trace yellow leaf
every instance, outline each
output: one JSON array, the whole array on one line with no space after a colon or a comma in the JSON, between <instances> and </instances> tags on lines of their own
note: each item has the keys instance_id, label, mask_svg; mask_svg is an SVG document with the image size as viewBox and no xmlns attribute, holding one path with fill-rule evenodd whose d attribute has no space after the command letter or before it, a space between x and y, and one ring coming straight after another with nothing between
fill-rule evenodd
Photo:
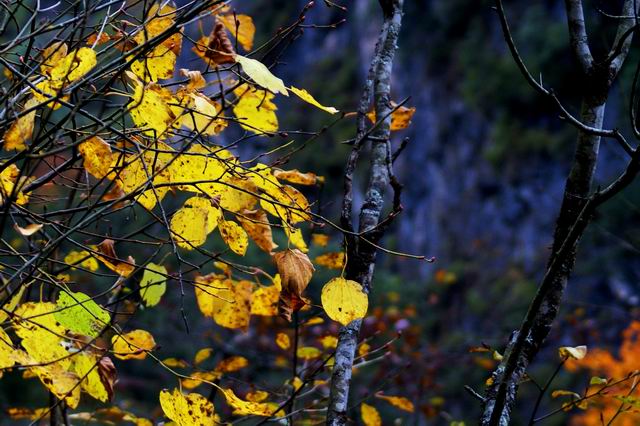
<instances>
[{"instance_id":1,"label":"yellow leaf","mask_svg":"<svg viewBox=\"0 0 640 426\"><path fill-rule=\"evenodd\" d=\"M82 251L72 251L67 254L64 259L64 263L71 266L75 266L94 272L98 270L99 266L97 259L91 255L88 251L84 250Z\"/></svg>"},{"instance_id":2,"label":"yellow leaf","mask_svg":"<svg viewBox=\"0 0 640 426\"><path fill-rule=\"evenodd\" d=\"M145 129L144 134L156 138L165 137L168 130L178 121L177 118L181 113L182 109L173 95L169 90L154 83L144 85L140 82L136 80L132 99L128 105L130 114L133 121L136 126L141 129Z\"/></svg>"},{"instance_id":3,"label":"yellow leaf","mask_svg":"<svg viewBox=\"0 0 640 426\"><path fill-rule=\"evenodd\" d=\"M246 397L247 401L252 402L261 402L267 399L269 395L269 393L265 391L257 390L247 393Z\"/></svg>"},{"instance_id":4,"label":"yellow leaf","mask_svg":"<svg viewBox=\"0 0 640 426\"><path fill-rule=\"evenodd\" d=\"M181 359L175 358L171 357L173 358L169 358L162 360L162 363L167 366L173 368L184 368L188 367L188 363L185 361Z\"/></svg>"},{"instance_id":5,"label":"yellow leaf","mask_svg":"<svg viewBox=\"0 0 640 426\"><path fill-rule=\"evenodd\" d=\"M21 191L22 186L26 181L24 177L20 177L20 171L15 164L11 164L0 172L0 206L4 205L5 201L8 200L10 195L14 196L13 198L18 205L23 205L28 204L29 196ZM14 192L15 190L15 194L11 194Z\"/></svg>"},{"instance_id":6,"label":"yellow leaf","mask_svg":"<svg viewBox=\"0 0 640 426\"><path fill-rule=\"evenodd\" d=\"M3 328L0 328L0 377L2 377L3 370L11 367L15 364L15 360L12 356L14 351L13 344L10 338Z\"/></svg>"},{"instance_id":7,"label":"yellow leaf","mask_svg":"<svg viewBox=\"0 0 640 426\"><path fill-rule=\"evenodd\" d=\"M331 269L341 269L344 267L345 259L345 252L335 252L333 253L328 253L315 257L314 263L318 265L324 266Z\"/></svg>"},{"instance_id":8,"label":"yellow leaf","mask_svg":"<svg viewBox=\"0 0 640 426\"><path fill-rule=\"evenodd\" d=\"M100 357L93 356L85 353L81 353L73 356L73 370L79 378L82 378L81 389L90 395L94 398L103 402L107 402L111 399L113 390L111 386L104 381L100 373ZM109 362L111 368L113 364ZM112 373L115 374L115 369Z\"/></svg>"},{"instance_id":9,"label":"yellow leaf","mask_svg":"<svg viewBox=\"0 0 640 426\"><path fill-rule=\"evenodd\" d=\"M50 77L52 69L66 57L68 52L68 47L66 43L62 42L53 42L46 48L42 51L42 55L43 60L40 66L41 73Z\"/></svg>"},{"instance_id":10,"label":"yellow leaf","mask_svg":"<svg viewBox=\"0 0 640 426\"><path fill-rule=\"evenodd\" d=\"M99 179L100 179L108 175L113 161L111 148L110 145L97 135L83 142L78 146L78 150L83 158L83 164L88 173Z\"/></svg>"},{"instance_id":11,"label":"yellow leaf","mask_svg":"<svg viewBox=\"0 0 640 426\"><path fill-rule=\"evenodd\" d=\"M89 72L97 63L96 52L90 48L82 47L76 51L72 51L63 59L57 62L51 70L51 80L55 80L68 82L72 82L80 78Z\"/></svg>"},{"instance_id":12,"label":"yellow leaf","mask_svg":"<svg viewBox=\"0 0 640 426\"><path fill-rule=\"evenodd\" d=\"M259 61L236 54L235 59L242 67L243 71L258 85L276 94L280 93L288 97L288 91L282 80L273 75L266 66Z\"/></svg>"},{"instance_id":13,"label":"yellow leaf","mask_svg":"<svg viewBox=\"0 0 640 426\"><path fill-rule=\"evenodd\" d=\"M280 295L280 289L274 285L261 287L253 292L251 304L251 315L274 316L278 314L278 302Z\"/></svg>"},{"instance_id":14,"label":"yellow leaf","mask_svg":"<svg viewBox=\"0 0 640 426\"><path fill-rule=\"evenodd\" d=\"M284 350L286 350L290 348L290 339L288 335L284 333L278 333L276 336L276 342L277 346Z\"/></svg>"},{"instance_id":15,"label":"yellow leaf","mask_svg":"<svg viewBox=\"0 0 640 426\"><path fill-rule=\"evenodd\" d=\"M415 409L413 403L405 397L394 396L390 396L384 395L380 393L376 393L376 397L384 400L388 402L395 407L407 412L413 413Z\"/></svg>"},{"instance_id":16,"label":"yellow leaf","mask_svg":"<svg viewBox=\"0 0 640 426\"><path fill-rule=\"evenodd\" d=\"M140 283L140 291L141 297L145 304L145 305L149 307L157 305L160 301L166 290L166 284L168 271L167 271L166 267L152 263L147 264L147 265Z\"/></svg>"},{"instance_id":17,"label":"yellow leaf","mask_svg":"<svg viewBox=\"0 0 640 426\"><path fill-rule=\"evenodd\" d=\"M142 58L134 61L131 65L131 71L139 78L144 81L157 81L160 79L168 79L173 77L175 67L177 60L177 56L172 49L162 44L156 46Z\"/></svg>"},{"instance_id":18,"label":"yellow leaf","mask_svg":"<svg viewBox=\"0 0 640 426\"><path fill-rule=\"evenodd\" d=\"M198 305L202 313L206 316L213 318L216 323L227 328L240 328L245 329L248 327L250 318L252 290L253 284L247 281L240 281L234 282L226 277L213 274L196 277L195 293Z\"/></svg>"},{"instance_id":19,"label":"yellow leaf","mask_svg":"<svg viewBox=\"0 0 640 426\"><path fill-rule=\"evenodd\" d=\"M113 336L112 341L112 349L116 357L123 360L132 359L146 359L147 353L155 348L156 344L152 335L148 332L144 330L134 330L125 334L121 334Z\"/></svg>"},{"instance_id":20,"label":"yellow leaf","mask_svg":"<svg viewBox=\"0 0 640 426\"><path fill-rule=\"evenodd\" d=\"M213 353L213 349L211 348L205 348L198 350L194 358L194 364L197 365L201 364L201 363L210 358L211 354Z\"/></svg>"},{"instance_id":21,"label":"yellow leaf","mask_svg":"<svg viewBox=\"0 0 640 426\"><path fill-rule=\"evenodd\" d=\"M379 413L376 408L372 406L362 402L361 407L361 412L362 420L365 426L382 426L382 421Z\"/></svg>"},{"instance_id":22,"label":"yellow leaf","mask_svg":"<svg viewBox=\"0 0 640 426\"><path fill-rule=\"evenodd\" d=\"M170 229L173 234L178 245L179 246L189 250L204 244L207 238L208 218L208 211L202 208L187 206L185 205L174 214L170 222Z\"/></svg>"},{"instance_id":23,"label":"yellow leaf","mask_svg":"<svg viewBox=\"0 0 640 426\"><path fill-rule=\"evenodd\" d=\"M411 124L411 120L416 110L415 106L414 108L409 108L402 106L394 111L391 115L391 121L390 130L393 131L401 130L407 128ZM372 111L367 114L367 116L373 124L376 122L376 118L375 111ZM391 102L392 107L394 107L398 104Z\"/></svg>"},{"instance_id":24,"label":"yellow leaf","mask_svg":"<svg viewBox=\"0 0 640 426\"><path fill-rule=\"evenodd\" d=\"M337 346L338 341L337 337L329 335L327 335L319 339L320 342L325 349L335 349Z\"/></svg>"},{"instance_id":25,"label":"yellow leaf","mask_svg":"<svg viewBox=\"0 0 640 426\"><path fill-rule=\"evenodd\" d=\"M273 241L272 230L265 211L261 210L249 211L251 210L245 210L240 214L236 215L236 218L242 227L256 244L259 248L268 253L270 253L279 246Z\"/></svg>"},{"instance_id":26,"label":"yellow leaf","mask_svg":"<svg viewBox=\"0 0 640 426\"><path fill-rule=\"evenodd\" d=\"M310 104L331 114L335 114L340 111L333 107L328 107L321 104L309 93L304 89L299 89L293 86L288 89L301 99Z\"/></svg>"},{"instance_id":27,"label":"yellow leaf","mask_svg":"<svg viewBox=\"0 0 640 426\"><path fill-rule=\"evenodd\" d=\"M369 352L371 348L369 344L367 343L362 343L358 348L358 355L359 357L363 357L367 355Z\"/></svg>"},{"instance_id":28,"label":"yellow leaf","mask_svg":"<svg viewBox=\"0 0 640 426\"><path fill-rule=\"evenodd\" d=\"M238 97L237 101L233 107L233 111L241 127L256 134L271 133L278 131L278 120L275 112L277 109L276 105L272 102L274 95L267 91L255 89L247 84L244 84L234 89L234 94Z\"/></svg>"},{"instance_id":29,"label":"yellow leaf","mask_svg":"<svg viewBox=\"0 0 640 426\"><path fill-rule=\"evenodd\" d=\"M27 148L27 140L31 139L34 127L36 114L36 108L30 112L21 116L14 121L4 135L4 146L5 150L15 150L22 151ZM39 102L36 98L32 97L25 103L23 112L31 109L37 106Z\"/></svg>"},{"instance_id":30,"label":"yellow leaf","mask_svg":"<svg viewBox=\"0 0 640 426\"><path fill-rule=\"evenodd\" d=\"M308 248L303 236L300 228L291 227L285 223L283 224L285 233L288 239L290 244L292 244L297 248L304 253L308 253Z\"/></svg>"},{"instance_id":31,"label":"yellow leaf","mask_svg":"<svg viewBox=\"0 0 640 426\"><path fill-rule=\"evenodd\" d=\"M311 172L303 173L296 169L290 170L285 170L273 169L273 175L279 180L285 180L292 183L296 184L305 185L314 185L318 182L323 182L325 178L319 177L315 174Z\"/></svg>"},{"instance_id":32,"label":"yellow leaf","mask_svg":"<svg viewBox=\"0 0 640 426\"><path fill-rule=\"evenodd\" d=\"M173 151L168 145L158 142L152 144L153 150L149 149L140 154L135 155L113 156L112 171L109 175L122 190L125 194L140 193L134 199L148 210L152 210L158 201L162 200L169 188L165 186L161 187L151 187L154 185L171 182L171 173L174 169L168 165L173 157ZM141 192L143 188L150 188L145 190Z\"/></svg>"},{"instance_id":33,"label":"yellow leaf","mask_svg":"<svg viewBox=\"0 0 640 426\"><path fill-rule=\"evenodd\" d=\"M324 234L319 234L315 233L311 235L312 243L320 247L326 247L328 244L329 240L329 236Z\"/></svg>"},{"instance_id":34,"label":"yellow leaf","mask_svg":"<svg viewBox=\"0 0 640 426\"><path fill-rule=\"evenodd\" d=\"M184 395L179 389L175 389L171 392L165 389L160 392L159 398L161 407L166 417L174 421L179 426L188 426L211 425L215 424L214 417L214 405L205 397L195 393Z\"/></svg>"},{"instance_id":35,"label":"yellow leaf","mask_svg":"<svg viewBox=\"0 0 640 426\"><path fill-rule=\"evenodd\" d=\"M297 351L297 356L302 359L305 360L309 360L314 359L319 357L323 354L322 353L318 348L312 347L300 347Z\"/></svg>"},{"instance_id":36,"label":"yellow leaf","mask_svg":"<svg viewBox=\"0 0 640 426\"><path fill-rule=\"evenodd\" d=\"M238 41L245 51L251 51L253 47L253 42L256 29L252 19L250 16L241 14L236 15L231 14L227 15L218 15L218 18L228 30Z\"/></svg>"},{"instance_id":37,"label":"yellow leaf","mask_svg":"<svg viewBox=\"0 0 640 426\"><path fill-rule=\"evenodd\" d=\"M587 352L587 346L582 345L575 347L561 347L558 349L559 357L562 359L573 359L578 360L582 359L586 356Z\"/></svg>"},{"instance_id":38,"label":"yellow leaf","mask_svg":"<svg viewBox=\"0 0 640 426\"><path fill-rule=\"evenodd\" d=\"M363 318L366 314L368 307L368 297L362 290L362 286L357 282L339 277L331 280L323 287L321 294L322 305L325 311L330 318L344 325L348 324L354 320Z\"/></svg>"},{"instance_id":39,"label":"yellow leaf","mask_svg":"<svg viewBox=\"0 0 640 426\"><path fill-rule=\"evenodd\" d=\"M222 114L222 108L220 104L199 93L192 93L186 96L186 104L184 108L184 114L182 117L182 124L186 127L196 132L206 135L217 135L227 127L228 122Z\"/></svg>"},{"instance_id":40,"label":"yellow leaf","mask_svg":"<svg viewBox=\"0 0 640 426\"><path fill-rule=\"evenodd\" d=\"M244 357L240 356L233 356L223 360L219 362L215 369L216 372L225 373L234 372L244 368L248 366L249 364L248 360Z\"/></svg>"},{"instance_id":41,"label":"yellow leaf","mask_svg":"<svg viewBox=\"0 0 640 426\"><path fill-rule=\"evenodd\" d=\"M233 252L241 256L245 255L248 245L248 238L247 234L242 227L235 222L222 219L219 222L219 230L223 240Z\"/></svg>"},{"instance_id":42,"label":"yellow leaf","mask_svg":"<svg viewBox=\"0 0 640 426\"><path fill-rule=\"evenodd\" d=\"M199 386L206 382L211 382L220 378L222 373L211 371L197 371L189 375L189 378L185 378L181 380L181 384L183 388L190 390L194 389Z\"/></svg>"},{"instance_id":43,"label":"yellow leaf","mask_svg":"<svg viewBox=\"0 0 640 426\"><path fill-rule=\"evenodd\" d=\"M236 396L232 390L228 389L223 389L222 391L227 403L233 410L233 414L238 415L272 416L278 408L278 404L271 403L255 402L245 401Z\"/></svg>"}]
</instances>

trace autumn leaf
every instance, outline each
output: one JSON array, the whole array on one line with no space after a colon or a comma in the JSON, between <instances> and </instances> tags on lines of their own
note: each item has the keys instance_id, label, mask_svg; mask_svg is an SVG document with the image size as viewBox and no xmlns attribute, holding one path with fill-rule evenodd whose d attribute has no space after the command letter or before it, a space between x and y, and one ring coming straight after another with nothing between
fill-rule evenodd
<instances>
[{"instance_id":1,"label":"autumn leaf","mask_svg":"<svg viewBox=\"0 0 640 426\"><path fill-rule=\"evenodd\" d=\"M4 136L4 149L22 151L27 148L26 142L31 139L35 123L36 113L36 109L34 109L39 103L35 97L32 97L25 103L22 115L15 120L14 120ZM24 114L25 111L32 110L33 110Z\"/></svg>"},{"instance_id":2,"label":"autumn leaf","mask_svg":"<svg viewBox=\"0 0 640 426\"><path fill-rule=\"evenodd\" d=\"M233 107L233 111L241 127L247 130L257 134L273 133L278 131L278 120L275 112L277 109L276 105L272 102L274 95L267 91L255 89L247 84L244 84L234 89L234 93L238 98Z\"/></svg>"},{"instance_id":3,"label":"autumn leaf","mask_svg":"<svg viewBox=\"0 0 640 426\"><path fill-rule=\"evenodd\" d=\"M581 345L583 346L571 347L560 347L558 350L559 357L562 359L568 359L581 360L586 356L587 352L587 346Z\"/></svg>"},{"instance_id":4,"label":"autumn leaf","mask_svg":"<svg viewBox=\"0 0 640 426\"><path fill-rule=\"evenodd\" d=\"M318 256L314 259L314 263L321 266L324 266L331 269L343 269L345 262L345 257L346 257L344 252L335 252L333 253L327 253Z\"/></svg>"},{"instance_id":5,"label":"autumn leaf","mask_svg":"<svg viewBox=\"0 0 640 426\"><path fill-rule=\"evenodd\" d=\"M196 298L200 311L206 316L210 317L218 324L227 328L238 328L245 329L248 327L251 313L251 301L253 284L247 281L239 281L235 282L223 276L212 274L204 276L199 276L195 278L195 290Z\"/></svg>"},{"instance_id":6,"label":"autumn leaf","mask_svg":"<svg viewBox=\"0 0 640 426\"><path fill-rule=\"evenodd\" d=\"M131 255L125 260L119 259L115 252L114 246L115 242L110 239L105 239L98 245L96 249L98 253L96 256L106 267L120 275L120 276L127 277L131 275L135 269L135 260Z\"/></svg>"},{"instance_id":7,"label":"autumn leaf","mask_svg":"<svg viewBox=\"0 0 640 426\"><path fill-rule=\"evenodd\" d=\"M276 253L272 256L275 262L280 276L283 289L299 297L300 297L308 285L315 269L307 255L296 249L289 249Z\"/></svg>"},{"instance_id":8,"label":"autumn leaf","mask_svg":"<svg viewBox=\"0 0 640 426\"><path fill-rule=\"evenodd\" d=\"M62 291L57 300L57 309L54 315L55 319L63 326L75 333L87 336L97 337L104 328L108 326L111 318L108 312L99 305L88 295L81 292L70 292Z\"/></svg>"},{"instance_id":9,"label":"autumn leaf","mask_svg":"<svg viewBox=\"0 0 640 426\"><path fill-rule=\"evenodd\" d=\"M411 108L400 106L392 112L391 117L391 121L390 130L393 131L402 130L406 128L411 124L411 120L416 110L416 107ZM371 110L367 115L367 116L372 123L377 122L376 118L375 111ZM396 108L397 104L391 101L392 108Z\"/></svg>"},{"instance_id":10,"label":"autumn leaf","mask_svg":"<svg viewBox=\"0 0 640 426\"><path fill-rule=\"evenodd\" d=\"M153 350L156 345L155 341L152 335L147 331L137 329L124 334L119 334L112 337L112 350L115 356L121 360L136 359L141 360L147 358L147 352Z\"/></svg>"},{"instance_id":11,"label":"autumn leaf","mask_svg":"<svg viewBox=\"0 0 640 426\"><path fill-rule=\"evenodd\" d=\"M20 171L14 163L4 168L0 173L0 207L8 200L10 195L13 195L15 202L19 205L26 205L29 200L29 195L22 192L21 189L23 185L27 180L24 176L20 177Z\"/></svg>"},{"instance_id":12,"label":"autumn leaf","mask_svg":"<svg viewBox=\"0 0 640 426\"><path fill-rule=\"evenodd\" d=\"M321 356L322 352L317 348L308 346L306 347L299 347L296 353L299 358L303 360L310 360L315 359Z\"/></svg>"},{"instance_id":13,"label":"autumn leaf","mask_svg":"<svg viewBox=\"0 0 640 426\"><path fill-rule=\"evenodd\" d=\"M212 67L215 67L227 63L235 63L234 55L236 54L232 44L227 35L223 22L217 21L216 22L210 36L202 37L193 48L193 51L201 58Z\"/></svg>"},{"instance_id":14,"label":"autumn leaf","mask_svg":"<svg viewBox=\"0 0 640 426\"><path fill-rule=\"evenodd\" d=\"M261 210L243 210L240 214L236 215L236 218L242 227L259 248L268 253L272 253L278 246L273 240L271 227L265 211Z\"/></svg>"},{"instance_id":15,"label":"autumn leaf","mask_svg":"<svg viewBox=\"0 0 640 426\"><path fill-rule=\"evenodd\" d=\"M142 300L146 303L144 304L149 307L157 305L160 301L166 290L167 273L168 274L166 267L152 263L147 264L147 265L140 283L140 292Z\"/></svg>"},{"instance_id":16,"label":"autumn leaf","mask_svg":"<svg viewBox=\"0 0 640 426\"><path fill-rule=\"evenodd\" d=\"M97 271L99 267L98 261L92 255L92 254L85 250L81 251L72 251L67 254L64 259L64 263L70 266L77 266L90 271L93 272Z\"/></svg>"},{"instance_id":17,"label":"autumn leaf","mask_svg":"<svg viewBox=\"0 0 640 426\"><path fill-rule=\"evenodd\" d=\"M214 405L205 397L196 393L185 395L178 389L171 391L165 389L160 392L159 398L161 407L166 417L172 420L179 426L211 425L215 424L214 411Z\"/></svg>"},{"instance_id":18,"label":"autumn leaf","mask_svg":"<svg viewBox=\"0 0 640 426\"><path fill-rule=\"evenodd\" d=\"M217 135L227 127L228 122L222 114L222 106L204 95L199 93L191 93L185 96L186 102L184 106L185 111L182 117L182 124L186 127L198 133L205 135Z\"/></svg>"},{"instance_id":19,"label":"autumn leaf","mask_svg":"<svg viewBox=\"0 0 640 426\"><path fill-rule=\"evenodd\" d=\"M275 94L281 93L285 96L288 96L288 91L282 80L271 73L265 65L259 61L236 54L234 58L242 67L243 71L258 85L265 89L266 89Z\"/></svg>"},{"instance_id":20,"label":"autumn leaf","mask_svg":"<svg viewBox=\"0 0 640 426\"><path fill-rule=\"evenodd\" d=\"M296 169L290 170L285 170L273 169L273 175L279 180L284 180L295 184L306 185L314 185L320 182L324 182L324 178L320 177L315 174L311 172L303 173Z\"/></svg>"},{"instance_id":21,"label":"autumn leaf","mask_svg":"<svg viewBox=\"0 0 640 426\"><path fill-rule=\"evenodd\" d=\"M221 360L216 367L214 371L221 373L226 373L238 371L241 369L245 368L249 365L249 361L245 357L239 356L233 356L228 358Z\"/></svg>"},{"instance_id":22,"label":"autumn leaf","mask_svg":"<svg viewBox=\"0 0 640 426\"><path fill-rule=\"evenodd\" d=\"M235 253L241 256L244 256L248 247L248 236L244 229L240 225L233 221L229 221L221 219L218 225L221 237L227 246Z\"/></svg>"},{"instance_id":23,"label":"autumn leaf","mask_svg":"<svg viewBox=\"0 0 640 426\"><path fill-rule=\"evenodd\" d=\"M113 164L112 151L110 145L98 136L93 136L79 145L78 150L83 158L84 163L83 164L88 173L99 179L101 179L110 173L112 162Z\"/></svg>"},{"instance_id":24,"label":"autumn leaf","mask_svg":"<svg viewBox=\"0 0 640 426\"><path fill-rule=\"evenodd\" d=\"M205 348L198 350L198 351L194 357L194 365L198 365L210 358L210 357L213 353L213 349L211 348Z\"/></svg>"},{"instance_id":25,"label":"autumn leaf","mask_svg":"<svg viewBox=\"0 0 640 426\"><path fill-rule=\"evenodd\" d=\"M304 89L300 89L292 86L288 89L301 99L310 104L331 114L335 114L340 111L333 107L328 107L321 104L309 93Z\"/></svg>"},{"instance_id":26,"label":"autumn leaf","mask_svg":"<svg viewBox=\"0 0 640 426\"><path fill-rule=\"evenodd\" d=\"M376 398L384 400L388 402L395 407L407 412L413 413L415 409L413 403L408 399L404 397L383 395L383 394L379 392L375 394Z\"/></svg>"},{"instance_id":27,"label":"autumn leaf","mask_svg":"<svg viewBox=\"0 0 640 426\"><path fill-rule=\"evenodd\" d=\"M278 333L276 336L276 342L277 346L284 350L286 350L290 348L290 339L288 335L284 333Z\"/></svg>"},{"instance_id":28,"label":"autumn leaf","mask_svg":"<svg viewBox=\"0 0 640 426\"><path fill-rule=\"evenodd\" d=\"M274 414L278 408L278 404L270 403L245 401L236 396L234 392L230 389L222 389L222 392L225 397L227 403L233 410L233 415L251 415L268 417Z\"/></svg>"},{"instance_id":29,"label":"autumn leaf","mask_svg":"<svg viewBox=\"0 0 640 426\"><path fill-rule=\"evenodd\" d=\"M218 15L217 18L238 41L245 51L251 51L253 47L253 43L256 29L252 19L250 16L241 14L228 14L224 15Z\"/></svg>"},{"instance_id":30,"label":"autumn leaf","mask_svg":"<svg viewBox=\"0 0 640 426\"><path fill-rule=\"evenodd\" d=\"M382 421L378 410L374 407L365 403L361 403L361 414L362 420L365 426L382 426Z\"/></svg>"},{"instance_id":31,"label":"autumn leaf","mask_svg":"<svg viewBox=\"0 0 640 426\"><path fill-rule=\"evenodd\" d=\"M322 289L321 296L322 306L329 317L334 320L346 325L355 320L363 318L366 314L368 307L368 296L363 292L362 287L359 283L339 277L331 280Z\"/></svg>"}]
</instances>

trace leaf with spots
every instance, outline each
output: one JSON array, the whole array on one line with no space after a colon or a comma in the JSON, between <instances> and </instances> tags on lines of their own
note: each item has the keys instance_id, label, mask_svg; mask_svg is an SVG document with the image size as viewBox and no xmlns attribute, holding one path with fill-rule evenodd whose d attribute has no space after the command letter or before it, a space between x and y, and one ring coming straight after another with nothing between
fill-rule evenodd
<instances>
[{"instance_id":1,"label":"leaf with spots","mask_svg":"<svg viewBox=\"0 0 640 426\"><path fill-rule=\"evenodd\" d=\"M55 319L63 326L74 333L92 337L97 337L100 333L110 322L110 315L87 294L80 292L72 292L62 291L57 300L57 309L54 315Z\"/></svg>"},{"instance_id":2,"label":"leaf with spots","mask_svg":"<svg viewBox=\"0 0 640 426\"><path fill-rule=\"evenodd\" d=\"M215 424L214 407L212 403L205 397L196 393L185 395L178 389L171 391L165 389L160 392L159 398L161 407L166 417L172 420L179 426L210 426Z\"/></svg>"},{"instance_id":3,"label":"leaf with spots","mask_svg":"<svg viewBox=\"0 0 640 426\"><path fill-rule=\"evenodd\" d=\"M112 337L112 350L115 356L122 360L137 359L141 360L147 358L147 352L153 350L156 345L155 341L152 335L148 331L137 329L124 334L119 334Z\"/></svg>"}]
</instances>

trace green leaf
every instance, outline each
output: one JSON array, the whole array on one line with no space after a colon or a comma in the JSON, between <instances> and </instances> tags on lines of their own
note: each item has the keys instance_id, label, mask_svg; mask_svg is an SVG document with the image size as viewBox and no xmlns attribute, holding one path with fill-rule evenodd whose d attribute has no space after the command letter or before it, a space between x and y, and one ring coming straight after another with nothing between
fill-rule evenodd
<instances>
[{"instance_id":1,"label":"green leaf","mask_svg":"<svg viewBox=\"0 0 640 426\"><path fill-rule=\"evenodd\" d=\"M158 304L166 290L166 280L167 270L164 266L151 263L147 265L140 284L141 290L141 296L146 306L150 307Z\"/></svg>"},{"instance_id":2,"label":"green leaf","mask_svg":"<svg viewBox=\"0 0 640 426\"><path fill-rule=\"evenodd\" d=\"M97 337L102 329L110 322L110 315L88 295L81 292L61 292L57 301L57 310L54 314L55 319L63 326L69 330L75 333L93 337Z\"/></svg>"}]
</instances>

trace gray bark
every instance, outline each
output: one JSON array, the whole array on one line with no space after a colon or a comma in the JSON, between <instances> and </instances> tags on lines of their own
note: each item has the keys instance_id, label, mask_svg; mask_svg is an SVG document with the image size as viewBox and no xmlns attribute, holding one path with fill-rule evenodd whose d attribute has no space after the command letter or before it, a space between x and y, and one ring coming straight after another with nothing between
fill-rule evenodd
<instances>
[{"instance_id":1,"label":"gray bark","mask_svg":"<svg viewBox=\"0 0 640 426\"><path fill-rule=\"evenodd\" d=\"M388 223L382 226L380 218L384 205L385 193L392 182L392 165L389 139L392 107L390 95L392 67L401 25L403 0L380 0L384 16L383 26L380 34L359 108L358 127L353 149L348 161L345 173L345 191L342 211L341 224L347 231L345 238L347 257L345 278L361 283L365 292L370 293L375 265L376 249L375 245L381 237ZM341 328L335 355L335 360L332 372L327 422L331 426L346 425L352 369L362 321L357 320ZM360 210L358 232L353 234L352 211L352 180L361 147L367 140L371 141L371 154L369 176L364 202ZM377 121L377 125L369 134L364 125L366 112L370 103L372 90Z\"/></svg>"}]
</instances>

